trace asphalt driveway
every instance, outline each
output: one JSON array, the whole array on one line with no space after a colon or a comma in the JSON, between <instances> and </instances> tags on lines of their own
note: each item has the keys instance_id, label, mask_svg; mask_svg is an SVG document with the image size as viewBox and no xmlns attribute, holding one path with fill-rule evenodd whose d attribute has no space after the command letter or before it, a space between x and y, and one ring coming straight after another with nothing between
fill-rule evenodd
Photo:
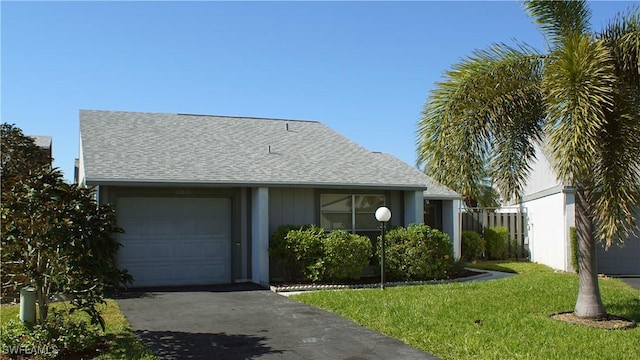
<instances>
[{"instance_id":1,"label":"asphalt driveway","mask_svg":"<svg viewBox=\"0 0 640 360\"><path fill-rule=\"evenodd\" d=\"M415 349L399 341L358 325L335 314L302 304L251 284L242 284L201 288L182 288L128 293L116 301L142 341L150 347L160 358L167 359L358 359L438 359L431 355Z\"/></svg>"},{"instance_id":2,"label":"asphalt driveway","mask_svg":"<svg viewBox=\"0 0 640 360\"><path fill-rule=\"evenodd\" d=\"M636 277L621 277L621 280L629 285L634 288L640 290L640 276Z\"/></svg>"}]
</instances>

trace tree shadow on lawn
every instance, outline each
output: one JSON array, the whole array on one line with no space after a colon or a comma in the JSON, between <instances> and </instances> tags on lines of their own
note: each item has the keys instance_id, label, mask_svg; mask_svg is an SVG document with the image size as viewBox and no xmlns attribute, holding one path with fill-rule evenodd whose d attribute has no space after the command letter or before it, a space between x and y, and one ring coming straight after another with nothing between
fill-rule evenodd
<instances>
[{"instance_id":1,"label":"tree shadow on lawn","mask_svg":"<svg viewBox=\"0 0 640 360\"><path fill-rule=\"evenodd\" d=\"M220 333L194 333L167 331L135 331L136 335L152 350L154 354L163 359L248 359L267 354L282 354L283 350L275 350L265 344L266 337Z\"/></svg>"},{"instance_id":2,"label":"tree shadow on lawn","mask_svg":"<svg viewBox=\"0 0 640 360\"><path fill-rule=\"evenodd\" d=\"M622 302L606 303L606 309L607 313L612 314L636 321L638 323L640 323L640 298L634 298Z\"/></svg>"},{"instance_id":3,"label":"tree shadow on lawn","mask_svg":"<svg viewBox=\"0 0 640 360\"><path fill-rule=\"evenodd\" d=\"M501 264L513 263L516 260L510 260L500 261L493 260L491 261L484 261L481 263L468 263L467 266L468 268L484 270L496 271L516 274L519 273L511 268L505 266L501 266Z\"/></svg>"}]
</instances>

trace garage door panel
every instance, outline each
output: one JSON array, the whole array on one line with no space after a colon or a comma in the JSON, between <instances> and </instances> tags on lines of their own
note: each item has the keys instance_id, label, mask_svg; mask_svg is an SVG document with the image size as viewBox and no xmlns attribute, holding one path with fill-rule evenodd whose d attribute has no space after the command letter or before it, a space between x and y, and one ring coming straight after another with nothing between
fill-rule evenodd
<instances>
[{"instance_id":1,"label":"garage door panel","mask_svg":"<svg viewBox=\"0 0 640 360\"><path fill-rule=\"evenodd\" d=\"M131 218L129 219L119 219L118 222L119 226L125 229L125 236L130 237L144 235L148 235L147 223L137 218Z\"/></svg>"},{"instance_id":2,"label":"garage door panel","mask_svg":"<svg viewBox=\"0 0 640 360\"><path fill-rule=\"evenodd\" d=\"M229 198L127 198L118 198L117 209L119 223L126 231L118 237L124 246L119 253L119 266L127 269L134 277L134 286L182 285L224 283L230 282L231 234L231 202Z\"/></svg>"},{"instance_id":3,"label":"garage door panel","mask_svg":"<svg viewBox=\"0 0 640 360\"><path fill-rule=\"evenodd\" d=\"M182 236L188 236L195 233L197 228L198 221L189 219L184 221L177 224L177 233Z\"/></svg>"},{"instance_id":4,"label":"garage door panel","mask_svg":"<svg viewBox=\"0 0 640 360\"><path fill-rule=\"evenodd\" d=\"M181 242L179 245L173 244L172 250L173 254L167 254L171 257L179 258L185 261L194 260L203 257L221 260L226 258L230 250L228 245L224 243L211 243L210 241L204 241L207 239L192 239L194 240ZM221 242L225 240L218 240Z\"/></svg>"},{"instance_id":5,"label":"garage door panel","mask_svg":"<svg viewBox=\"0 0 640 360\"><path fill-rule=\"evenodd\" d=\"M199 267L186 265L182 266L170 266L171 264L167 263L166 266L158 267L154 269L143 266L132 266L129 270L142 279L159 279L157 280L146 280L143 286L183 285L194 284L206 284L218 282L218 278L215 274L225 270L219 266L209 266ZM193 281L194 276L201 280L198 283Z\"/></svg>"},{"instance_id":6,"label":"garage door panel","mask_svg":"<svg viewBox=\"0 0 640 360\"><path fill-rule=\"evenodd\" d=\"M178 244L174 243L172 240L152 241L153 247L149 246L149 241L142 239L136 239L128 238L126 242L127 251L123 251L121 260L128 260L149 259L150 255L153 256L151 263L158 261L162 258L174 259L178 262L185 261L195 261L204 256L213 258L224 259L229 252L230 249L225 239L217 239L217 243L212 243L205 238L185 239Z\"/></svg>"}]
</instances>

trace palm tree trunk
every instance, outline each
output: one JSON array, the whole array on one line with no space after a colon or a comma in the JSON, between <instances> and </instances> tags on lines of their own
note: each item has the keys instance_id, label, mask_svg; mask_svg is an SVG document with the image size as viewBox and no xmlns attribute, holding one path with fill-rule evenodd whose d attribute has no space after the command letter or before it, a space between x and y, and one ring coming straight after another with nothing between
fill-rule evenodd
<instances>
[{"instance_id":1,"label":"palm tree trunk","mask_svg":"<svg viewBox=\"0 0 640 360\"><path fill-rule=\"evenodd\" d=\"M580 187L575 190L575 217L579 254L579 283L578 296L575 308L575 315L584 318L601 318L606 316L606 311L601 299L599 288L597 272L596 245L593 229L592 218L589 211L587 196L584 188Z\"/></svg>"}]
</instances>

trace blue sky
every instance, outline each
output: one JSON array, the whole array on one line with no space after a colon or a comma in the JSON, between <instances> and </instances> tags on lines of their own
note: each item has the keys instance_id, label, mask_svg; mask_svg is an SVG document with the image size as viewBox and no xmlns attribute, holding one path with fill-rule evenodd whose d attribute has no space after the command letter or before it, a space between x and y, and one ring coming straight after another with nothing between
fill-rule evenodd
<instances>
[{"instance_id":1,"label":"blue sky","mask_svg":"<svg viewBox=\"0 0 640 360\"><path fill-rule=\"evenodd\" d=\"M74 159L78 157L79 129L78 110L84 109L204 114L312 120L322 122L370 150L390 153L411 165L415 165L416 126L428 94L445 70L475 49L487 47L496 42L513 43L514 38L544 51L544 39L518 2L438 2L422 1L400 2L240 2L25 2L1 1L1 122L14 123L29 135L52 135L55 165L63 170L67 179L72 180ZM591 1L593 29L598 30L618 12L628 9L635 2Z\"/></svg>"}]
</instances>

